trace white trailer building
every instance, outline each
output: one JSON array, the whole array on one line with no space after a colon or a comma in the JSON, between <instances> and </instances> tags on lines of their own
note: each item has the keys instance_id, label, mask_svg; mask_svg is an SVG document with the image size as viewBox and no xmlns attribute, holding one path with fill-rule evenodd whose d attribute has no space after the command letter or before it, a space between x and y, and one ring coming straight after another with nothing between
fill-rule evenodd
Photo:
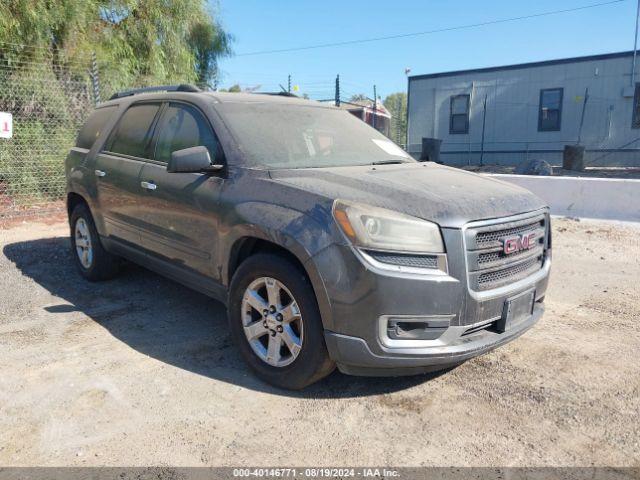
<instances>
[{"instance_id":1,"label":"white trailer building","mask_svg":"<svg viewBox=\"0 0 640 480\"><path fill-rule=\"evenodd\" d=\"M561 165L564 146L580 144L586 147L585 164L595 166L640 166L640 82L640 74L632 79L633 52L617 53L487 68L412 76L408 80L408 128L407 149L416 159L421 154L423 138L442 140L440 159L443 163L456 166L485 164L514 165L528 159L543 159L554 165Z\"/></svg>"}]
</instances>

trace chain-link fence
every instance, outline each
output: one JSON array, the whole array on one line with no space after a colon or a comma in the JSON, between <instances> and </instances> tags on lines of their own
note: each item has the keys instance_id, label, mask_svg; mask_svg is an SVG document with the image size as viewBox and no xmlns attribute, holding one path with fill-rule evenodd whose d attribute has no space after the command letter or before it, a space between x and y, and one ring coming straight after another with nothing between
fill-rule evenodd
<instances>
[{"instance_id":1,"label":"chain-link fence","mask_svg":"<svg viewBox=\"0 0 640 480\"><path fill-rule=\"evenodd\" d=\"M56 52L23 46L0 43L0 112L12 113L13 120L13 134L11 138L0 138L0 221L15 217L42 216L61 210L63 206L65 185L64 170L64 160L70 148L74 143L77 132L94 105L91 77L91 55L75 55L72 60L59 57Z\"/></svg>"}]
</instances>

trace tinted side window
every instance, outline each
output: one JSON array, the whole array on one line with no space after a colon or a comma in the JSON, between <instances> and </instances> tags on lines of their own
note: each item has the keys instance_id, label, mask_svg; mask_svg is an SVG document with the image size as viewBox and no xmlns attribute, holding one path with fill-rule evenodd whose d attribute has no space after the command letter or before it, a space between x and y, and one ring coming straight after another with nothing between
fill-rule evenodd
<instances>
[{"instance_id":1,"label":"tinted side window","mask_svg":"<svg viewBox=\"0 0 640 480\"><path fill-rule=\"evenodd\" d=\"M115 106L110 106L97 109L91 114L80 131L76 141L76 146L82 148L91 149L95 141L100 135L106 123L114 112L116 108Z\"/></svg>"},{"instance_id":2,"label":"tinted side window","mask_svg":"<svg viewBox=\"0 0 640 480\"><path fill-rule=\"evenodd\" d=\"M143 158L148 158L147 148L152 134L151 128L154 118L160 107L158 104L140 104L132 106L124 113L110 142L108 150L112 152Z\"/></svg>"},{"instance_id":3,"label":"tinted side window","mask_svg":"<svg viewBox=\"0 0 640 480\"><path fill-rule=\"evenodd\" d=\"M167 163L174 151L196 146L205 146L209 151L210 156L213 162L218 150L217 140L211 128L205 118L196 108L182 104L170 104L163 114L158 136L155 152L155 160Z\"/></svg>"}]
</instances>

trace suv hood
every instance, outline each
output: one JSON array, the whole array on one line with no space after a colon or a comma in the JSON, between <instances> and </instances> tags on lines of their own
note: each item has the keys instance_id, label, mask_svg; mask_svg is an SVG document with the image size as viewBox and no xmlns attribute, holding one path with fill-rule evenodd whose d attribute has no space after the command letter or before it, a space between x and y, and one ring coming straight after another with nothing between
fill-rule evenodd
<instances>
[{"instance_id":1,"label":"suv hood","mask_svg":"<svg viewBox=\"0 0 640 480\"><path fill-rule=\"evenodd\" d=\"M497 218L533 211L546 207L545 202L527 190L512 184L458 169L430 163L408 163L396 165L362 166L281 170L273 170L269 172L273 181L295 187L333 200L337 198L364 203L397 211L437 223L442 227L459 228L470 221Z\"/></svg>"}]
</instances>

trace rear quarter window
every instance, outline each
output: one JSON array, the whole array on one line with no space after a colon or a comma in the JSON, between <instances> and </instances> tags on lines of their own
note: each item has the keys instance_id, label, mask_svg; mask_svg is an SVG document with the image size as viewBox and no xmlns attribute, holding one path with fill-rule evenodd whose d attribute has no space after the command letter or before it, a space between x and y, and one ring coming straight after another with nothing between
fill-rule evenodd
<instances>
[{"instance_id":1,"label":"rear quarter window","mask_svg":"<svg viewBox=\"0 0 640 480\"><path fill-rule=\"evenodd\" d=\"M111 152L142 158L149 158L148 149L150 140L153 133L151 128L155 117L161 105L153 103L145 103L143 104L134 104L124 113L117 126L115 131L111 136L107 150Z\"/></svg>"},{"instance_id":2,"label":"rear quarter window","mask_svg":"<svg viewBox=\"0 0 640 480\"><path fill-rule=\"evenodd\" d=\"M95 141L101 134L107 122L116 109L115 105L108 107L104 107L94 110L85 123L78 135L76 142L76 147L87 149L91 149Z\"/></svg>"}]
</instances>

